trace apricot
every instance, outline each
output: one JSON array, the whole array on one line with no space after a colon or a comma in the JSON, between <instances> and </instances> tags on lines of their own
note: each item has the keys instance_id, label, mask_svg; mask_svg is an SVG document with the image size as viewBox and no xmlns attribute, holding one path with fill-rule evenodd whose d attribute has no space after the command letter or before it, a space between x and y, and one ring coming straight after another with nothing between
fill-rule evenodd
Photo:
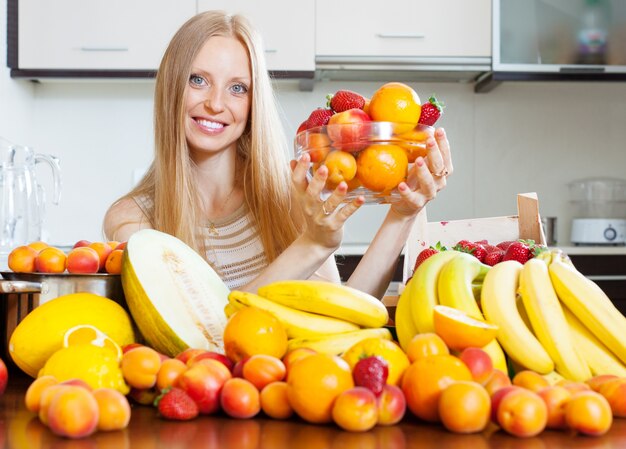
<instances>
[{"instance_id":1,"label":"apricot","mask_svg":"<svg viewBox=\"0 0 626 449\"><path fill-rule=\"evenodd\" d=\"M406 352L410 362L412 363L418 359L424 357L431 355L445 354L449 354L449 349L441 337L433 332L431 333L419 333L414 336L408 344Z\"/></svg>"},{"instance_id":2,"label":"apricot","mask_svg":"<svg viewBox=\"0 0 626 449\"><path fill-rule=\"evenodd\" d=\"M260 398L260 394L257 388L248 380L241 378L230 378L224 384L220 396L220 404L224 412L230 417L244 419L253 417L259 413L261 409Z\"/></svg>"},{"instance_id":3,"label":"apricot","mask_svg":"<svg viewBox=\"0 0 626 449\"><path fill-rule=\"evenodd\" d=\"M262 354L256 354L251 356L243 366L243 378L249 381L260 391L267 385L272 382L280 381L284 380L286 373L286 369L284 363L278 358L273 356Z\"/></svg>"},{"instance_id":4,"label":"apricot","mask_svg":"<svg viewBox=\"0 0 626 449\"><path fill-rule=\"evenodd\" d=\"M515 436L522 437L529 437L534 436L542 432L546 426L548 417L546 404L538 394L525 388L518 388L506 394L502 399L498 407L497 416L498 423L503 430Z\"/></svg>"},{"instance_id":5,"label":"apricot","mask_svg":"<svg viewBox=\"0 0 626 449\"><path fill-rule=\"evenodd\" d=\"M9 253L8 260L8 266L13 272L24 273L31 273L35 271L35 259L38 254L37 250L29 246L24 245L15 248Z\"/></svg>"},{"instance_id":6,"label":"apricot","mask_svg":"<svg viewBox=\"0 0 626 449\"><path fill-rule=\"evenodd\" d=\"M545 377L538 373L534 371L530 370L522 370L515 374L512 380L512 384L527 389L531 391L536 392L550 385L548 381Z\"/></svg>"},{"instance_id":7,"label":"apricot","mask_svg":"<svg viewBox=\"0 0 626 449\"><path fill-rule=\"evenodd\" d=\"M300 347L302 348L297 348L290 351L285 354L282 359L286 369L286 376L288 375L289 369L293 364L302 359L306 357L311 355L316 354L316 351L310 348Z\"/></svg>"},{"instance_id":8,"label":"apricot","mask_svg":"<svg viewBox=\"0 0 626 449\"><path fill-rule=\"evenodd\" d=\"M54 385L58 383L57 379L53 376L49 375L45 375L35 379L29 386L26 392L25 397L25 403L26 409L32 412L37 413L39 412L42 392L48 387Z\"/></svg>"},{"instance_id":9,"label":"apricot","mask_svg":"<svg viewBox=\"0 0 626 449\"><path fill-rule=\"evenodd\" d=\"M588 391L592 389L587 383L583 382L566 379L562 379L555 384L556 385L564 387L572 393L575 393L581 391Z\"/></svg>"},{"instance_id":10,"label":"apricot","mask_svg":"<svg viewBox=\"0 0 626 449\"><path fill-rule=\"evenodd\" d=\"M611 428L613 417L610 405L606 398L596 392L590 390L588 391L581 391L573 394L567 402L565 406L565 420L568 427L578 432L586 435L597 436L605 434Z\"/></svg>"},{"instance_id":11,"label":"apricot","mask_svg":"<svg viewBox=\"0 0 626 449\"><path fill-rule=\"evenodd\" d=\"M208 350L196 348L187 348L175 356L176 359L180 360L184 363L187 364L190 359L195 356L201 354L208 351Z\"/></svg>"},{"instance_id":12,"label":"apricot","mask_svg":"<svg viewBox=\"0 0 626 449\"><path fill-rule=\"evenodd\" d=\"M385 384L381 393L377 398L378 417L377 424L383 426L390 426L396 424L402 420L406 412L406 399L400 387L393 385Z\"/></svg>"},{"instance_id":13,"label":"apricot","mask_svg":"<svg viewBox=\"0 0 626 449\"><path fill-rule=\"evenodd\" d=\"M95 432L97 429L99 417L99 411L98 404L92 393L81 387L68 385L56 392L52 398L47 413L48 425L54 434L71 438L80 438L88 436Z\"/></svg>"},{"instance_id":14,"label":"apricot","mask_svg":"<svg viewBox=\"0 0 626 449\"><path fill-rule=\"evenodd\" d=\"M173 359L169 359L162 361L158 373L157 371L156 388L161 391L173 386L180 375L187 369L187 365L181 361L175 358Z\"/></svg>"},{"instance_id":15,"label":"apricot","mask_svg":"<svg viewBox=\"0 0 626 449\"><path fill-rule=\"evenodd\" d=\"M584 382L594 391L598 391L603 383L609 380L618 379L620 378L616 375L612 374L605 374L601 375L597 375Z\"/></svg>"},{"instance_id":16,"label":"apricot","mask_svg":"<svg viewBox=\"0 0 626 449\"><path fill-rule=\"evenodd\" d=\"M73 246L73 248L84 247L85 247L89 246L92 242L88 240L84 240L84 239L76 242Z\"/></svg>"},{"instance_id":17,"label":"apricot","mask_svg":"<svg viewBox=\"0 0 626 449\"><path fill-rule=\"evenodd\" d=\"M372 428L376 425L378 418L378 408L375 395L372 391L364 387L356 386L342 392L336 398L332 407L332 417L334 422L340 427L345 430L352 431L366 431Z\"/></svg>"},{"instance_id":18,"label":"apricot","mask_svg":"<svg viewBox=\"0 0 626 449\"><path fill-rule=\"evenodd\" d=\"M626 379L622 378L617 378L613 379L610 379L603 382L599 385L597 392L603 396L608 402L614 416L622 418L626 417Z\"/></svg>"},{"instance_id":19,"label":"apricot","mask_svg":"<svg viewBox=\"0 0 626 449\"><path fill-rule=\"evenodd\" d=\"M63 273L66 268L66 263L67 255L61 250L54 247L47 247L40 251L35 258L35 271L42 273Z\"/></svg>"},{"instance_id":20,"label":"apricot","mask_svg":"<svg viewBox=\"0 0 626 449\"><path fill-rule=\"evenodd\" d=\"M556 385L546 387L538 391L537 393L544 401L546 403L548 415L547 423L546 427L550 429L562 429L566 428L565 415L565 405L572 395L572 392L561 386Z\"/></svg>"},{"instance_id":21,"label":"apricot","mask_svg":"<svg viewBox=\"0 0 626 449\"><path fill-rule=\"evenodd\" d=\"M505 387L512 385L511 380L508 375L501 370L494 368L492 374L489 379L485 385L486 390L491 396L498 390Z\"/></svg>"},{"instance_id":22,"label":"apricot","mask_svg":"<svg viewBox=\"0 0 626 449\"><path fill-rule=\"evenodd\" d=\"M159 395L159 391L155 388L143 389L131 388L128 395L132 400L138 404L143 405L151 406Z\"/></svg>"},{"instance_id":23,"label":"apricot","mask_svg":"<svg viewBox=\"0 0 626 449\"><path fill-rule=\"evenodd\" d=\"M453 383L443 390L438 403L439 415L444 427L450 431L457 433L473 433L480 432L485 429L490 420L491 404L490 396L482 385L474 381L458 381Z\"/></svg>"},{"instance_id":24,"label":"apricot","mask_svg":"<svg viewBox=\"0 0 626 449\"><path fill-rule=\"evenodd\" d=\"M268 416L275 419L287 419L293 415L294 411L289 402L287 396L287 383L283 381L277 381L267 384L261 391L260 396L261 408L264 413Z\"/></svg>"},{"instance_id":25,"label":"apricot","mask_svg":"<svg viewBox=\"0 0 626 449\"><path fill-rule=\"evenodd\" d=\"M158 372L161 366L161 359L158 352L148 346L139 347L127 352L122 355L121 366L122 373L129 386L139 389L145 389L152 388L156 383Z\"/></svg>"},{"instance_id":26,"label":"apricot","mask_svg":"<svg viewBox=\"0 0 626 449\"><path fill-rule=\"evenodd\" d=\"M49 245L46 243L42 241L34 241L36 242L32 242L27 245L28 246L34 249L38 252L48 247Z\"/></svg>"},{"instance_id":27,"label":"apricot","mask_svg":"<svg viewBox=\"0 0 626 449\"><path fill-rule=\"evenodd\" d=\"M113 250L107 243L103 242L93 242L87 247L94 249L97 253L99 257L99 272L105 272L105 266L107 258Z\"/></svg>"},{"instance_id":28,"label":"apricot","mask_svg":"<svg viewBox=\"0 0 626 449\"><path fill-rule=\"evenodd\" d=\"M120 242L116 241L107 241L106 243L110 246L112 250L115 250L119 246Z\"/></svg>"},{"instance_id":29,"label":"apricot","mask_svg":"<svg viewBox=\"0 0 626 449\"><path fill-rule=\"evenodd\" d=\"M500 404L505 395L514 390L522 388L517 386L512 385L508 385L498 389L494 393L490 395L491 401L491 420L494 424L498 424L497 412Z\"/></svg>"},{"instance_id":30,"label":"apricot","mask_svg":"<svg viewBox=\"0 0 626 449\"><path fill-rule=\"evenodd\" d=\"M48 410L50 406L52 400L55 394L61 390L70 387L69 385L60 384L56 384L45 387L41 391L40 398L38 415L40 420L43 424L48 425Z\"/></svg>"},{"instance_id":31,"label":"apricot","mask_svg":"<svg viewBox=\"0 0 626 449\"><path fill-rule=\"evenodd\" d=\"M472 379L482 385L486 385L493 373L494 368L492 360L488 353L481 348L473 347L468 347L462 351L459 357L467 366L472 374Z\"/></svg>"},{"instance_id":32,"label":"apricot","mask_svg":"<svg viewBox=\"0 0 626 449\"><path fill-rule=\"evenodd\" d=\"M93 248L82 246L72 249L68 254L66 264L68 272L77 274L80 273L86 274L97 273L99 269L99 261L100 261L98 253Z\"/></svg>"},{"instance_id":33,"label":"apricot","mask_svg":"<svg viewBox=\"0 0 626 449\"><path fill-rule=\"evenodd\" d=\"M120 274L121 272L122 266L123 250L113 250L108 256L105 262L105 269L106 273L111 274Z\"/></svg>"},{"instance_id":34,"label":"apricot","mask_svg":"<svg viewBox=\"0 0 626 449\"><path fill-rule=\"evenodd\" d=\"M118 391L110 388L101 388L93 391L93 395L96 400L98 406L99 414L97 429L105 431L125 429L130 421L131 413L130 406L126 397Z\"/></svg>"}]
</instances>

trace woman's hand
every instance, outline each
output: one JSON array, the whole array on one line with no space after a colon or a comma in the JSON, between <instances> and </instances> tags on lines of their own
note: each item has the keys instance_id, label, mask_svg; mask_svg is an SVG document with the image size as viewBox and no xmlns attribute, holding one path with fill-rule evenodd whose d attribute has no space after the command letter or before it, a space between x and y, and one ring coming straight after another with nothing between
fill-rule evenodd
<instances>
[{"instance_id":1,"label":"woman's hand","mask_svg":"<svg viewBox=\"0 0 626 449\"><path fill-rule=\"evenodd\" d=\"M328 174L327 166L322 165L316 170L310 182L306 179L310 164L310 156L305 153L296 161L291 161L292 173L292 180L299 198L307 224L307 228L305 232L312 241L329 248L337 248L341 243L343 235L343 227L347 219L354 214L364 202L364 197L359 197L348 203L344 203L348 188L346 182L341 182L329 197L324 202L320 195L325 185Z\"/></svg>"},{"instance_id":2,"label":"woman's hand","mask_svg":"<svg viewBox=\"0 0 626 449\"><path fill-rule=\"evenodd\" d=\"M416 214L430 201L435 198L436 194L446 186L447 177L453 173L453 168L449 143L443 128L436 128L434 137L429 137L426 143L427 149L426 158L418 157L415 162L407 177L407 181L399 184L398 189L402 199L392 205L391 209L397 213L403 215L412 216Z\"/></svg>"}]
</instances>

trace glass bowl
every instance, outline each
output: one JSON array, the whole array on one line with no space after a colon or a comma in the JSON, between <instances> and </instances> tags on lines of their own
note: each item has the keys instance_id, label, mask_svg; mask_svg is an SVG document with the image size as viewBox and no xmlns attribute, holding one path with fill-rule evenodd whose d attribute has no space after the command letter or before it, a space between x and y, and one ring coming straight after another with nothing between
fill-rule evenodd
<instances>
[{"instance_id":1,"label":"glass bowl","mask_svg":"<svg viewBox=\"0 0 626 449\"><path fill-rule=\"evenodd\" d=\"M297 134L294 140L295 154L297 160L304 153L309 153L311 165L308 176L311 180L313 173L322 164L328 166L329 176L321 196L325 200L342 180L347 182L349 190L346 198L347 202L359 196L364 196L366 204L392 203L401 199L397 187L399 183L406 180L407 173L417 157L426 155L426 140L435 133L431 126L389 122L363 122L347 124L333 124L310 128Z\"/></svg>"}]
</instances>

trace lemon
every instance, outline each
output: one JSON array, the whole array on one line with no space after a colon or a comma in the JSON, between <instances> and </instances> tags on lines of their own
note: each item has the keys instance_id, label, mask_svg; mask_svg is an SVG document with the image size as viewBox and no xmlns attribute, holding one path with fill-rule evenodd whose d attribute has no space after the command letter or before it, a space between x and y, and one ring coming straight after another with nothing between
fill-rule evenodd
<instances>
[{"instance_id":1,"label":"lemon","mask_svg":"<svg viewBox=\"0 0 626 449\"><path fill-rule=\"evenodd\" d=\"M114 301L105 297L89 293L73 293L55 298L37 307L24 318L16 327L9 341L9 352L16 365L31 377L35 377L46 361L54 352L63 347L64 336L67 330L75 326L87 324L92 325L102 331L121 347L135 341L132 323L130 316L122 307Z\"/></svg>"},{"instance_id":2,"label":"lemon","mask_svg":"<svg viewBox=\"0 0 626 449\"><path fill-rule=\"evenodd\" d=\"M101 388L112 388L126 395L130 390L124 379L116 352L108 348L96 346L91 344L79 344L60 349L51 355L38 375L52 375L60 382L72 379L80 379L84 381L94 389Z\"/></svg>"}]
</instances>

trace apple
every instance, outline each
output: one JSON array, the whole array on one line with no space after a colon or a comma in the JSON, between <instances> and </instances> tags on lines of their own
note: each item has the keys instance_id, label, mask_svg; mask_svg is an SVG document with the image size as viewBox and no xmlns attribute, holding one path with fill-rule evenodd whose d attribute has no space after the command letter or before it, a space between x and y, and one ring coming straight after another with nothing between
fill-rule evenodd
<instances>
[{"instance_id":1,"label":"apple","mask_svg":"<svg viewBox=\"0 0 626 449\"><path fill-rule=\"evenodd\" d=\"M0 359L0 394L1 396L4 392L6 388L8 381L8 371L6 365L2 359Z\"/></svg>"},{"instance_id":2,"label":"apple","mask_svg":"<svg viewBox=\"0 0 626 449\"><path fill-rule=\"evenodd\" d=\"M333 147L344 151L355 152L364 149L369 143L368 138L371 127L371 117L361 109L354 108L349 110L332 115L329 120L327 127L328 134L333 143Z\"/></svg>"}]
</instances>

